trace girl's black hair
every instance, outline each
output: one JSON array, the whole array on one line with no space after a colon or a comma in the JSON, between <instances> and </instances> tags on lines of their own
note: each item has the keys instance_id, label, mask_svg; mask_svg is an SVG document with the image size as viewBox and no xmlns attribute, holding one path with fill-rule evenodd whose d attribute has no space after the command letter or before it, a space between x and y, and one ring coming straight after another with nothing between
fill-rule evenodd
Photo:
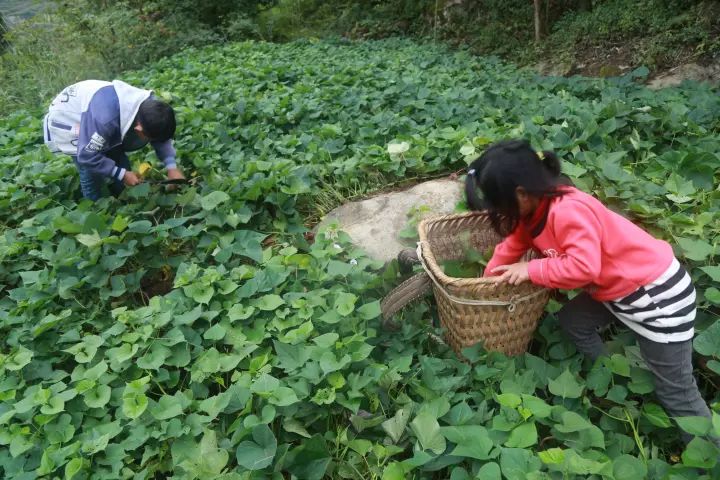
<instances>
[{"instance_id":1,"label":"girl's black hair","mask_svg":"<svg viewBox=\"0 0 720 480\"><path fill-rule=\"evenodd\" d=\"M500 236L507 236L516 228L521 217L516 195L516 187L521 187L529 194L538 198L564 195L563 189L557 188L562 185L571 185L570 180L561 175L560 160L554 152L544 151L540 156L526 140L507 140L493 144L475 161L469 167L465 188L468 206L474 210L487 210L493 227ZM479 198L477 191L478 187L483 192L483 199Z\"/></svg>"}]
</instances>

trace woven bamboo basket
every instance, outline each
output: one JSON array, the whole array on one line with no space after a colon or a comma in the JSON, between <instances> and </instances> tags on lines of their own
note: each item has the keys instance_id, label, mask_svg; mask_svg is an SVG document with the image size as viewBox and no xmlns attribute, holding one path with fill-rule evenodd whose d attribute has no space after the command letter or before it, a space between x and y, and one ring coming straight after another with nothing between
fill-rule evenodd
<instances>
[{"instance_id":1,"label":"woven bamboo basket","mask_svg":"<svg viewBox=\"0 0 720 480\"><path fill-rule=\"evenodd\" d=\"M446 331L446 342L460 355L462 349L481 342L487 350L501 351L508 355L516 355L525 352L532 337L549 298L550 290L526 282L517 286L504 283L495 283L487 278L455 278L445 275L439 263L446 260L459 260L463 258L468 239L472 248L482 252L503 240L493 229L487 215L482 212L469 212L425 219L418 227L419 233L418 256L431 281L441 323ZM526 260L533 258L535 254L531 250L525 255Z\"/></svg>"}]
</instances>

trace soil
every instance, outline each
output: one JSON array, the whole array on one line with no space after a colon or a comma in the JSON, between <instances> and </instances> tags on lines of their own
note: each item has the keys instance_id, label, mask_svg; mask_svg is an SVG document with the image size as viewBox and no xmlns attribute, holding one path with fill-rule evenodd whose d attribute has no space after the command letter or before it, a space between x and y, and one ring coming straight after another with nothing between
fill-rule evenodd
<instances>
[{"instance_id":1,"label":"soil","mask_svg":"<svg viewBox=\"0 0 720 480\"><path fill-rule=\"evenodd\" d=\"M618 76L633 70L633 55L630 49L624 44L617 44L610 46L599 46L587 48L587 50L576 52L576 62L572 67L570 72L571 74L595 77L601 77Z\"/></svg>"},{"instance_id":2,"label":"soil","mask_svg":"<svg viewBox=\"0 0 720 480\"><path fill-rule=\"evenodd\" d=\"M152 298L159 295L164 295L170 292L173 288L174 279L175 273L171 267L167 266L162 269L151 271L144 275L140 282L141 288L138 294L140 296L141 303L145 304Z\"/></svg>"},{"instance_id":3,"label":"soil","mask_svg":"<svg viewBox=\"0 0 720 480\"><path fill-rule=\"evenodd\" d=\"M628 73L640 66L637 62L635 48L627 43L618 43L610 45L599 45L577 50L574 55L575 59L571 62L553 62L543 61L535 67L541 74L565 76L578 75L592 77L609 77L620 76ZM651 88L661 88L678 85L685 80L691 80L709 82L716 85L720 83L720 59L709 56L696 57L692 49L688 47L684 51L680 50L676 52L672 58L665 59L666 63L659 68L651 69L651 74L646 81Z\"/></svg>"}]
</instances>

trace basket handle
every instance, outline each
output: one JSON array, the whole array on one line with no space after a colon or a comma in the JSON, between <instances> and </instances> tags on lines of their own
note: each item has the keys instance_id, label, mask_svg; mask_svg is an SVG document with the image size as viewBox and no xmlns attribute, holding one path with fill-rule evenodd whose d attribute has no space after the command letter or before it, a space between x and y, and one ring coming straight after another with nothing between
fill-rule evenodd
<instances>
[{"instance_id":1,"label":"basket handle","mask_svg":"<svg viewBox=\"0 0 720 480\"><path fill-rule=\"evenodd\" d=\"M392 320L392 317L410 303L430 293L431 289L430 277L424 272L420 272L404 281L390 292L386 297L384 297L380 304L383 320L382 324L385 329L392 330L397 330L400 326Z\"/></svg>"},{"instance_id":2,"label":"basket handle","mask_svg":"<svg viewBox=\"0 0 720 480\"><path fill-rule=\"evenodd\" d=\"M429 278L437 288L437 291L441 292L447 299L454 303L458 304L474 306L506 306L510 313L514 312L517 308L517 304L531 299L545 292L545 289L540 289L530 294L522 296L518 295L512 296L509 301L491 300L486 300L464 299L453 295L446 290L440 283L429 268L423 255L423 242L418 242L417 255L425 272Z\"/></svg>"}]
</instances>

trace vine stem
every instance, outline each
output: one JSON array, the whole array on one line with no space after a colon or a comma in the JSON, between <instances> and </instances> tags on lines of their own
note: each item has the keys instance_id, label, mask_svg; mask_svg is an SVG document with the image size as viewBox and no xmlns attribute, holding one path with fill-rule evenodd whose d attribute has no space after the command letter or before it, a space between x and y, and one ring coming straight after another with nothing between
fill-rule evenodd
<instances>
[{"instance_id":1,"label":"vine stem","mask_svg":"<svg viewBox=\"0 0 720 480\"><path fill-rule=\"evenodd\" d=\"M647 458L643 444L642 440L639 435L637 428L633 419L628 410L624 409L627 420L631 427L636 444L638 447L645 463L647 464L648 459Z\"/></svg>"},{"instance_id":2,"label":"vine stem","mask_svg":"<svg viewBox=\"0 0 720 480\"><path fill-rule=\"evenodd\" d=\"M635 442L642 456L645 463L647 463L647 457L644 448L643 443L636 426L634 421L632 417L627 409L623 409L624 415L625 413L625 418L615 416L605 411L601 408L594 405L592 407L608 417L624 423L629 423L630 427L632 431Z\"/></svg>"}]
</instances>

